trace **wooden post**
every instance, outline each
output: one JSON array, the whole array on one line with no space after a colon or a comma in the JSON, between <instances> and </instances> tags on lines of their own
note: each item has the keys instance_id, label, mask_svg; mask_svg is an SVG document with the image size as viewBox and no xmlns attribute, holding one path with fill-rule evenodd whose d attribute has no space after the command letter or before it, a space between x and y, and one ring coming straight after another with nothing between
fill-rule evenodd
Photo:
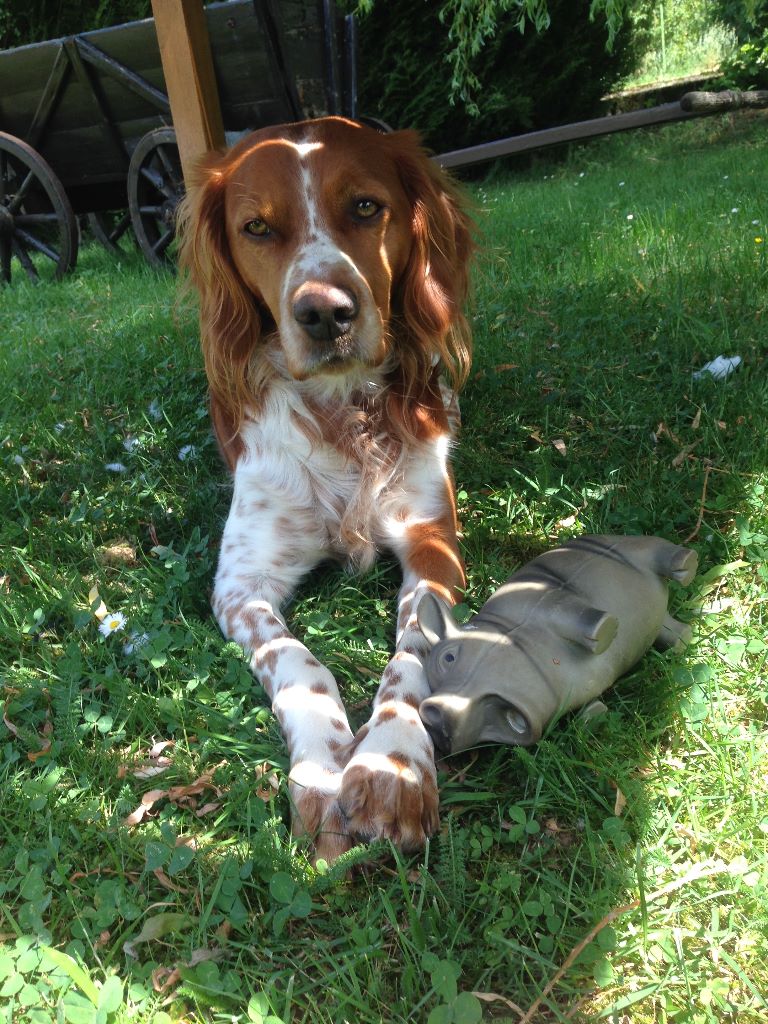
<instances>
[{"instance_id":1,"label":"wooden post","mask_svg":"<svg viewBox=\"0 0 768 1024\"><path fill-rule=\"evenodd\" d=\"M196 160L209 151L224 146L224 131L208 34L202 0L151 0L166 86L184 175L187 179Z\"/></svg>"}]
</instances>

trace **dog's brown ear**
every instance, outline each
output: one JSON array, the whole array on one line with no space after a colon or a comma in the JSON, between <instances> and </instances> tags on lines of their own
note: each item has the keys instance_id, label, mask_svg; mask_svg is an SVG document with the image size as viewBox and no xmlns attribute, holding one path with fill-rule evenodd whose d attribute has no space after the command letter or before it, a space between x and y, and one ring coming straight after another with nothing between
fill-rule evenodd
<instances>
[{"instance_id":1,"label":"dog's brown ear","mask_svg":"<svg viewBox=\"0 0 768 1024\"><path fill-rule=\"evenodd\" d=\"M226 156L210 153L198 164L178 212L177 223L180 239L180 262L198 293L201 342L211 396L213 425L222 450L230 465L236 457L232 447L242 422L244 407L251 396L248 384L251 355L261 336L261 320L254 298L243 282L231 257L227 238L224 204L228 177Z\"/></svg>"},{"instance_id":2,"label":"dog's brown ear","mask_svg":"<svg viewBox=\"0 0 768 1024\"><path fill-rule=\"evenodd\" d=\"M412 251L399 290L400 304L408 335L421 351L423 367L430 366L439 358L457 388L467 378L471 357L471 336L462 310L467 299L469 261L473 250L472 223L467 211L467 203L452 180L422 149L417 133L405 131L385 136L384 140L393 152L403 187L411 204Z\"/></svg>"}]
</instances>

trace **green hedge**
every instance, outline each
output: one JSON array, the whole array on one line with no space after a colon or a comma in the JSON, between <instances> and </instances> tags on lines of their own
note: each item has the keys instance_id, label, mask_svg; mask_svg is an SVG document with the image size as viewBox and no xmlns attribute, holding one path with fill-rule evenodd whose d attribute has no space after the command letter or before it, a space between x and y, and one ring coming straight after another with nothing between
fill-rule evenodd
<instances>
[{"instance_id":1,"label":"green hedge","mask_svg":"<svg viewBox=\"0 0 768 1024\"><path fill-rule=\"evenodd\" d=\"M764 31L768 30L768 0L711 0L711 17L713 21L719 21L735 30L739 42L743 44L760 36Z\"/></svg>"},{"instance_id":2,"label":"green hedge","mask_svg":"<svg viewBox=\"0 0 768 1024\"><path fill-rule=\"evenodd\" d=\"M550 27L538 35L530 26L521 34L511 15L502 16L496 35L487 43L474 68L482 86L474 95L480 114L471 118L460 103L450 104L451 70L446 58L450 45L446 28L438 18L439 4L417 0L391 0L377 3L360 24L360 111L381 118L394 127L417 127L433 150L440 152L514 134L588 118L599 113L600 97L637 65L643 42L624 24L610 53L606 48L607 33L603 21L589 19L590 0L549 0Z\"/></svg>"},{"instance_id":3,"label":"green hedge","mask_svg":"<svg viewBox=\"0 0 768 1024\"><path fill-rule=\"evenodd\" d=\"M735 55L724 63L721 69L722 79L721 85L745 90L756 89L764 90L768 89L768 27L761 35L755 37L741 45Z\"/></svg>"},{"instance_id":4,"label":"green hedge","mask_svg":"<svg viewBox=\"0 0 768 1024\"><path fill-rule=\"evenodd\" d=\"M141 19L151 16L151 0L60 0L56 4L46 0L0 0L0 49L5 49Z\"/></svg>"}]
</instances>

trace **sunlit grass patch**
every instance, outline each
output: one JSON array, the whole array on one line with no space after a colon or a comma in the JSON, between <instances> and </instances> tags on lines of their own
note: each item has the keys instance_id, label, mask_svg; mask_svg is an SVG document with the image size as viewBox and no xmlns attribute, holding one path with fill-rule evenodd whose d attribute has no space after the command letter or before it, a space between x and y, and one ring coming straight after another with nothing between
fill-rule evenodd
<instances>
[{"instance_id":1,"label":"sunlit grass patch","mask_svg":"<svg viewBox=\"0 0 768 1024\"><path fill-rule=\"evenodd\" d=\"M670 595L675 614L694 623L694 642L684 655L650 655L605 697L609 712L590 723L569 715L532 749L482 748L439 763L443 826L422 857L403 860L385 846L352 852L340 866L317 872L289 832L285 748L263 691L213 622L208 599L230 488L210 434L193 310L176 301L176 284L131 258L119 263L88 247L76 275L59 284L3 290L0 348L0 700L0 1008L18 1021L85 1020L411 1021L537 1020L715 1023L763 1021L768 987L766 671L766 294L765 119L751 117L694 123L590 144L521 171L498 168L477 193L485 249L475 272L475 366L463 400L463 434L455 458L470 615L514 569L560 539L578 532L656 533L697 548L701 568L697 583ZM298 633L338 677L353 717L362 722L392 642L398 570L386 559L359 580L325 566L304 585L288 613ZM693 375L720 354L742 360L727 376Z\"/></svg>"}]
</instances>

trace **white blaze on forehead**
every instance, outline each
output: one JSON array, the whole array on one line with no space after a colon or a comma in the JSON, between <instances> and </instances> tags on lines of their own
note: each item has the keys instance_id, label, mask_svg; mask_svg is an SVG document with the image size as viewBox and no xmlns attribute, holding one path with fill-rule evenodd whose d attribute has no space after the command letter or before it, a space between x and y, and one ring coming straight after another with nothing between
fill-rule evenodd
<instances>
[{"instance_id":1,"label":"white blaze on forehead","mask_svg":"<svg viewBox=\"0 0 768 1024\"><path fill-rule=\"evenodd\" d=\"M323 147L323 142L294 143L285 141L295 150L300 160L301 196L307 226L305 235L301 241L286 275L281 299L286 302L297 286L297 281L335 267L346 267L355 279L362 281L363 277L354 261L338 244L325 221L319 202L322 184L315 170L304 158Z\"/></svg>"},{"instance_id":2,"label":"white blaze on forehead","mask_svg":"<svg viewBox=\"0 0 768 1024\"><path fill-rule=\"evenodd\" d=\"M287 140L281 140L294 149L298 154L301 159L313 151L323 148L323 142L312 142L294 143Z\"/></svg>"}]
</instances>

